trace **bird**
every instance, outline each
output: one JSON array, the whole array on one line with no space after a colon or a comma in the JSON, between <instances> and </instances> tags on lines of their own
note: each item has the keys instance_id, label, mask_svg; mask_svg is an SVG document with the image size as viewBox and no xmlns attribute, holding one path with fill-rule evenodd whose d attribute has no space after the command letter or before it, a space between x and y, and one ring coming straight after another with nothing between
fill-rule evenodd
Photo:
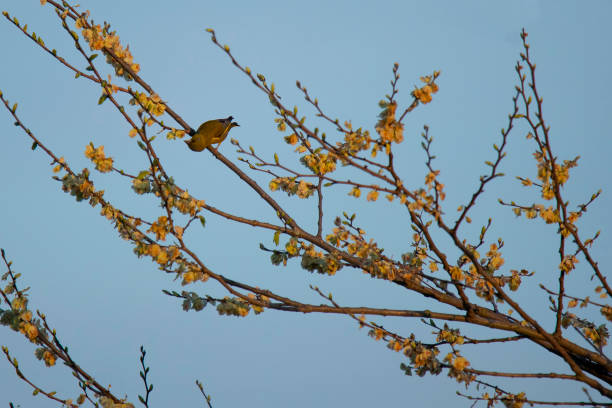
<instances>
[{"instance_id":1,"label":"bird","mask_svg":"<svg viewBox=\"0 0 612 408\"><path fill-rule=\"evenodd\" d=\"M217 144L215 151L217 150L221 142L226 138L232 127L240 126L237 122L233 122L233 116L222 119L216 119L207 121L200 125L197 131L191 129L189 133L191 139L185 142L192 151L200 152L212 145Z\"/></svg>"}]
</instances>

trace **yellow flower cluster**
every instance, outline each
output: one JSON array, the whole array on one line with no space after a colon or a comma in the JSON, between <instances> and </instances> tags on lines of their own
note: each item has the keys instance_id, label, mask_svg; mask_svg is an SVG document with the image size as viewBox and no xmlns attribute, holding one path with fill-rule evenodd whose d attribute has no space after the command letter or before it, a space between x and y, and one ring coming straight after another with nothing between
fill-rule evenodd
<instances>
[{"instance_id":1,"label":"yellow flower cluster","mask_svg":"<svg viewBox=\"0 0 612 408\"><path fill-rule=\"evenodd\" d=\"M165 240L166 236L169 231L170 227L168 221L168 216L160 216L151 226L146 232L151 232L155 233L157 240Z\"/></svg>"},{"instance_id":2,"label":"yellow flower cluster","mask_svg":"<svg viewBox=\"0 0 612 408\"><path fill-rule=\"evenodd\" d=\"M28 302L26 297L24 296L16 296L11 302L11 308L17 311L25 310Z\"/></svg>"},{"instance_id":3,"label":"yellow flower cluster","mask_svg":"<svg viewBox=\"0 0 612 408\"><path fill-rule=\"evenodd\" d=\"M349 254L361 258L369 258L370 255L378 257L381 251L377 246L377 244L371 239L369 243L368 243L360 237L355 236L354 234L350 234L350 239L355 241L347 245L346 249ZM336 230L337 228L333 229Z\"/></svg>"},{"instance_id":4,"label":"yellow flower cluster","mask_svg":"<svg viewBox=\"0 0 612 408\"><path fill-rule=\"evenodd\" d=\"M37 326L32 322L32 312L25 309L27 302L24 297L16 297L12 302L12 308L15 310L24 310L20 315L19 331L27 337L30 341L35 342L36 338L38 337L39 333Z\"/></svg>"},{"instance_id":5,"label":"yellow flower cluster","mask_svg":"<svg viewBox=\"0 0 612 408\"><path fill-rule=\"evenodd\" d=\"M524 209L517 207L516 206L513 210L516 216L521 216L524 211L526 218L531 219L536 218L538 214L547 224L556 223L561 221L558 210L550 206L547 208L540 204L533 204L530 208ZM570 213L569 222L573 222L578 219L578 214L574 213ZM567 235L566 231L563 235Z\"/></svg>"},{"instance_id":6,"label":"yellow flower cluster","mask_svg":"<svg viewBox=\"0 0 612 408\"><path fill-rule=\"evenodd\" d=\"M612 321L612 307L610 306L605 306L600 309L600 313L609 321Z\"/></svg>"},{"instance_id":7,"label":"yellow flower cluster","mask_svg":"<svg viewBox=\"0 0 612 408\"><path fill-rule=\"evenodd\" d=\"M375 190L372 190L367 194L366 199L368 201L376 201L379 195L379 192Z\"/></svg>"},{"instance_id":8,"label":"yellow flower cluster","mask_svg":"<svg viewBox=\"0 0 612 408\"><path fill-rule=\"evenodd\" d=\"M505 262L503 258L501 257L501 253L498 251L499 249L496 244L491 244L490 249L486 254L489 259L488 265L490 269L490 270L495 271L499 269L504 263Z\"/></svg>"},{"instance_id":9,"label":"yellow flower cluster","mask_svg":"<svg viewBox=\"0 0 612 408\"><path fill-rule=\"evenodd\" d=\"M337 158L331 154L327 154L319 152L317 153L306 155L301 158L302 163L316 174L323 175L335 171Z\"/></svg>"},{"instance_id":10,"label":"yellow flower cluster","mask_svg":"<svg viewBox=\"0 0 612 408\"><path fill-rule=\"evenodd\" d=\"M575 264L578 263L578 259L573 255L568 255L563 258L563 259L559 266L560 270L567 274L568 273L572 270L575 269Z\"/></svg>"},{"instance_id":11,"label":"yellow flower cluster","mask_svg":"<svg viewBox=\"0 0 612 408\"><path fill-rule=\"evenodd\" d=\"M448 353L446 357L445 356L444 361L448 362L453 368L455 371L462 372L466 367L470 365L469 361L463 357L459 356L458 357L453 354L454 353Z\"/></svg>"},{"instance_id":12,"label":"yellow flower cluster","mask_svg":"<svg viewBox=\"0 0 612 408\"><path fill-rule=\"evenodd\" d=\"M424 104L431 102L432 98L432 94L436 93L439 89L437 84L433 81L439 76L439 71L435 71L433 76L427 76L419 78L425 84L422 88L417 88L412 92L412 96L417 99Z\"/></svg>"},{"instance_id":13,"label":"yellow flower cluster","mask_svg":"<svg viewBox=\"0 0 612 408\"><path fill-rule=\"evenodd\" d=\"M344 134L344 143L337 142L337 145L340 151L344 152L350 155L355 155L361 151L369 149L372 141L368 131L362 131L361 128L356 131L353 131L350 122L346 122L345 125L349 131Z\"/></svg>"},{"instance_id":14,"label":"yellow flower cluster","mask_svg":"<svg viewBox=\"0 0 612 408\"><path fill-rule=\"evenodd\" d=\"M364 273L370 274L370 276L392 281L398 279L400 272L396 265L389 261L384 259L380 260L373 261L368 269L364 269ZM408 274L402 277L404 278L402 279L409 280L413 278L412 274Z\"/></svg>"},{"instance_id":15,"label":"yellow flower cluster","mask_svg":"<svg viewBox=\"0 0 612 408\"><path fill-rule=\"evenodd\" d=\"M97 148L94 147L93 143L86 146L85 152L85 156L91 160L95 164L95 168L99 171L103 173L110 172L113 167L113 159L110 157L106 157L104 151L104 146L101 145Z\"/></svg>"},{"instance_id":16,"label":"yellow flower cluster","mask_svg":"<svg viewBox=\"0 0 612 408\"><path fill-rule=\"evenodd\" d=\"M426 104L432 101L432 94L438 92L438 87L435 83L431 83L420 88L415 89L412 93L414 97L418 99L421 103Z\"/></svg>"},{"instance_id":17,"label":"yellow flower cluster","mask_svg":"<svg viewBox=\"0 0 612 408\"><path fill-rule=\"evenodd\" d=\"M549 200L553 199L555 197L554 182L552 175L552 166L545 154L541 151L534 152L534 157L537 162L537 166L538 170L537 175L538 179L542 182L541 189L541 194L544 199ZM576 167L578 158L573 159L575 160L565 160L562 165L555 163L554 169L554 174L559 187L565 184L569 178L569 169ZM524 185L531 185L531 181L527 179L522 181Z\"/></svg>"},{"instance_id":18,"label":"yellow flower cluster","mask_svg":"<svg viewBox=\"0 0 612 408\"><path fill-rule=\"evenodd\" d=\"M540 209L540 215L544 221L548 224L555 223L560 221L559 213L557 209L553 209L552 206L547 207L549 208L544 209Z\"/></svg>"},{"instance_id":19,"label":"yellow flower cluster","mask_svg":"<svg viewBox=\"0 0 612 408\"><path fill-rule=\"evenodd\" d=\"M379 115L380 119L375 128L377 132L380 136L383 142L389 143L392 142L399 143L403 141L403 124L397 121L395 117L397 106L396 102L392 102L380 101L379 106L384 109Z\"/></svg>"},{"instance_id":20,"label":"yellow flower cluster","mask_svg":"<svg viewBox=\"0 0 612 408\"><path fill-rule=\"evenodd\" d=\"M109 220L116 220L119 214L119 213L115 208L110 205L104 205L101 210L101 215L108 219Z\"/></svg>"},{"instance_id":21,"label":"yellow flower cluster","mask_svg":"<svg viewBox=\"0 0 612 408\"><path fill-rule=\"evenodd\" d=\"M291 145L295 145L298 141L299 140L297 135L295 133L291 133L293 134L284 137L285 142Z\"/></svg>"},{"instance_id":22,"label":"yellow flower cluster","mask_svg":"<svg viewBox=\"0 0 612 408\"><path fill-rule=\"evenodd\" d=\"M440 331L437 336L437 342L443 341L448 343L452 345L460 345L464 343L464 337L460 336L457 330L450 330L445 324L445 329Z\"/></svg>"},{"instance_id":23,"label":"yellow flower cluster","mask_svg":"<svg viewBox=\"0 0 612 408\"><path fill-rule=\"evenodd\" d=\"M519 288L522 281L522 280L521 276L517 270L511 270L512 275L509 281L509 287L511 291L515 291Z\"/></svg>"},{"instance_id":24,"label":"yellow flower cluster","mask_svg":"<svg viewBox=\"0 0 612 408\"><path fill-rule=\"evenodd\" d=\"M173 261L179 256L180 252L176 246L162 247L157 244L150 244L146 250L146 254L150 256L156 262L161 265L165 265L169 262Z\"/></svg>"},{"instance_id":25,"label":"yellow flower cluster","mask_svg":"<svg viewBox=\"0 0 612 408\"><path fill-rule=\"evenodd\" d=\"M493 300L495 292L493 284L482 276L469 257L463 255L460 259L460 264L470 264L466 271L457 266L450 266L449 272L452 278L458 281L463 281L466 285L474 288L478 296L489 301ZM490 272L496 271L504 264L504 260L501 256L497 244L492 244L487 254L488 260L482 261L481 265L487 265ZM511 277L500 277L489 275L489 279L493 281L502 287L508 282L512 291L517 290L521 282L521 274L528 274L524 269L521 273L513 269ZM472 253L476 259L480 258L479 252L472 249Z\"/></svg>"},{"instance_id":26,"label":"yellow flower cluster","mask_svg":"<svg viewBox=\"0 0 612 408\"><path fill-rule=\"evenodd\" d=\"M341 226L338 226L333 229L331 234L326 235L326 240L337 247L341 248L345 248L350 255L361 258L365 261L363 272L369 274L373 277L389 280L395 280L401 277L405 279L412 279L411 275L403 275L399 268L392 262L383 258L381 253L383 252L373 240L366 242L362 236L366 232L359 229L359 235L351 233Z\"/></svg>"},{"instance_id":27,"label":"yellow flower cluster","mask_svg":"<svg viewBox=\"0 0 612 408\"><path fill-rule=\"evenodd\" d=\"M347 194L356 198L359 198L361 194L361 192L359 188L357 187L353 187L349 193Z\"/></svg>"},{"instance_id":28,"label":"yellow flower cluster","mask_svg":"<svg viewBox=\"0 0 612 408\"><path fill-rule=\"evenodd\" d=\"M168 205L173 207L183 214L188 214L194 217L205 205L205 200L198 200L191 196L188 191L184 191L174 185L171 192L174 193L167 198Z\"/></svg>"},{"instance_id":29,"label":"yellow flower cluster","mask_svg":"<svg viewBox=\"0 0 612 408\"><path fill-rule=\"evenodd\" d=\"M285 192L290 196L292 195L296 195L300 198L304 199L309 197L315 193L316 189L314 184L301 180L298 182L295 178L287 177L282 177L280 178L275 178L269 182L269 186L270 190L275 191L280 189Z\"/></svg>"},{"instance_id":30,"label":"yellow flower cluster","mask_svg":"<svg viewBox=\"0 0 612 408\"><path fill-rule=\"evenodd\" d=\"M134 91L135 97L129 101L131 105L135 105L137 103L144 109L149 113L154 116L161 116L166 111L166 106L158 95L154 94L149 97L144 93ZM174 130L173 136L179 137L183 137L185 132L183 131L178 131ZM178 132L182 132L181 136L178 136Z\"/></svg>"},{"instance_id":31,"label":"yellow flower cluster","mask_svg":"<svg viewBox=\"0 0 612 408\"><path fill-rule=\"evenodd\" d=\"M415 200L411 201L408 205L409 210L414 211L418 211L425 210L429 212L433 212L434 210L432 207L436 199L431 195L427 193L424 189L418 189L413 192ZM404 195L401 199L401 203L404 204L407 198Z\"/></svg>"},{"instance_id":32,"label":"yellow flower cluster","mask_svg":"<svg viewBox=\"0 0 612 408\"><path fill-rule=\"evenodd\" d=\"M210 277L197 268L190 266L188 271L183 273L182 276L183 279L181 283L184 286L197 281L206 282L208 279Z\"/></svg>"},{"instance_id":33,"label":"yellow flower cluster","mask_svg":"<svg viewBox=\"0 0 612 408\"><path fill-rule=\"evenodd\" d=\"M590 327L587 327L583 329L583 331L584 335L593 341L593 343L599 346L604 346L608 343L606 337L601 336L599 332L594 328Z\"/></svg>"},{"instance_id":34,"label":"yellow flower cluster","mask_svg":"<svg viewBox=\"0 0 612 408\"><path fill-rule=\"evenodd\" d=\"M303 250L302 257L302 267L307 270L312 271L316 271L320 273L329 275L331 276L335 274L342 266L338 258L332 254L325 254L319 250L317 252L313 244L306 245L300 242L300 244ZM292 252L295 249L291 248Z\"/></svg>"},{"instance_id":35,"label":"yellow flower cluster","mask_svg":"<svg viewBox=\"0 0 612 408\"><path fill-rule=\"evenodd\" d=\"M297 255L299 250L298 245L299 244L297 239L293 237L285 244L285 248L289 255L293 256Z\"/></svg>"},{"instance_id":36,"label":"yellow flower cluster","mask_svg":"<svg viewBox=\"0 0 612 408\"><path fill-rule=\"evenodd\" d=\"M451 266L450 269L450 275L452 279L458 281L462 281L465 277L463 272L459 267L455 266Z\"/></svg>"},{"instance_id":37,"label":"yellow flower cluster","mask_svg":"<svg viewBox=\"0 0 612 408\"><path fill-rule=\"evenodd\" d=\"M45 350L43 354L43 359L45 363L46 366L49 367L54 366L56 361L56 355L51 352L47 350Z\"/></svg>"},{"instance_id":38,"label":"yellow flower cluster","mask_svg":"<svg viewBox=\"0 0 612 408\"><path fill-rule=\"evenodd\" d=\"M104 27L97 25L89 24L86 19L88 14L85 14L76 21L76 27L81 29L82 36L88 43L91 50L103 50L107 55L107 62L115 68L116 75L129 80L133 78L124 70L123 66L116 61L115 58L120 60L129 67L132 72L138 73L140 69L139 64L133 62L133 57L128 46L124 47L121 45L120 40L115 31L110 32L110 25L105 23ZM110 53L114 54L111 57Z\"/></svg>"},{"instance_id":39,"label":"yellow flower cluster","mask_svg":"<svg viewBox=\"0 0 612 408\"><path fill-rule=\"evenodd\" d=\"M20 325L19 331L23 334L25 334L27 338L31 341L33 341L38 337L39 331L38 333L38 328L33 324L29 322L22 322Z\"/></svg>"},{"instance_id":40,"label":"yellow flower cluster","mask_svg":"<svg viewBox=\"0 0 612 408\"><path fill-rule=\"evenodd\" d=\"M432 359L433 355L433 352L428 348L422 348L422 350L417 354L416 355L414 361L414 366L417 367L423 367L428 364L428 362Z\"/></svg>"}]
</instances>

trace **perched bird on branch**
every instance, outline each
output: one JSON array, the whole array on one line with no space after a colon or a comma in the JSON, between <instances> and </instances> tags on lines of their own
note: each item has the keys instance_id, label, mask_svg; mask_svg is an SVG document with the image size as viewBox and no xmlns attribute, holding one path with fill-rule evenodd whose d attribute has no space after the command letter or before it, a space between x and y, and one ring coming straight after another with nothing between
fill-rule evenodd
<instances>
[{"instance_id":1,"label":"perched bird on branch","mask_svg":"<svg viewBox=\"0 0 612 408\"><path fill-rule=\"evenodd\" d=\"M185 142L192 151L200 152L212 145L217 144L215 151L217 150L220 144L226 137L231 128L239 126L238 122L233 122L233 117L229 116L228 118L222 119L209 120L200 125L196 132L193 128L189 133L191 137L191 139Z\"/></svg>"}]
</instances>

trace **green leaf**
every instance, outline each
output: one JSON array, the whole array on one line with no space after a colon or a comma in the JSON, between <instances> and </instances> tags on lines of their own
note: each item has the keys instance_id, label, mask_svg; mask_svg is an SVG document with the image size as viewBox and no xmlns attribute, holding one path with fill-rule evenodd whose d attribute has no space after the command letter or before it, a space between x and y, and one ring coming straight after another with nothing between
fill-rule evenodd
<instances>
[{"instance_id":1,"label":"green leaf","mask_svg":"<svg viewBox=\"0 0 612 408\"><path fill-rule=\"evenodd\" d=\"M18 105L19 104L15 103L12 108L11 111L13 113L15 113Z\"/></svg>"},{"instance_id":2,"label":"green leaf","mask_svg":"<svg viewBox=\"0 0 612 408\"><path fill-rule=\"evenodd\" d=\"M199 219L203 227L205 227L206 223L206 220L204 216L199 216Z\"/></svg>"},{"instance_id":3,"label":"green leaf","mask_svg":"<svg viewBox=\"0 0 612 408\"><path fill-rule=\"evenodd\" d=\"M278 246L279 244L280 231L276 231L274 234L273 242Z\"/></svg>"},{"instance_id":4,"label":"green leaf","mask_svg":"<svg viewBox=\"0 0 612 408\"><path fill-rule=\"evenodd\" d=\"M31 150L35 150L38 146L38 144L35 140L35 143L34 141L31 147Z\"/></svg>"},{"instance_id":5,"label":"green leaf","mask_svg":"<svg viewBox=\"0 0 612 408\"><path fill-rule=\"evenodd\" d=\"M98 101L98 105L100 105L105 102L108 97L108 95L105 94L101 95L101 96Z\"/></svg>"}]
</instances>

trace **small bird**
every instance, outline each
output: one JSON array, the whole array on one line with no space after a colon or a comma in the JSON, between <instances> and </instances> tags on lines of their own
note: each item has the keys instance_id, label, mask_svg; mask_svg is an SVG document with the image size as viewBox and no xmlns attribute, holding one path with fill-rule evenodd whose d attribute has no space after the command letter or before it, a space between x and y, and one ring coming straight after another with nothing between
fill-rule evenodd
<instances>
[{"instance_id":1,"label":"small bird","mask_svg":"<svg viewBox=\"0 0 612 408\"><path fill-rule=\"evenodd\" d=\"M233 121L233 117L229 116L228 118L222 119L209 120L200 125L196 132L192 128L189 133L191 137L191 139L185 142L191 150L199 152L214 144L217 144L215 151L217 150L220 144L226 137L231 128L238 126L240 125Z\"/></svg>"}]
</instances>

